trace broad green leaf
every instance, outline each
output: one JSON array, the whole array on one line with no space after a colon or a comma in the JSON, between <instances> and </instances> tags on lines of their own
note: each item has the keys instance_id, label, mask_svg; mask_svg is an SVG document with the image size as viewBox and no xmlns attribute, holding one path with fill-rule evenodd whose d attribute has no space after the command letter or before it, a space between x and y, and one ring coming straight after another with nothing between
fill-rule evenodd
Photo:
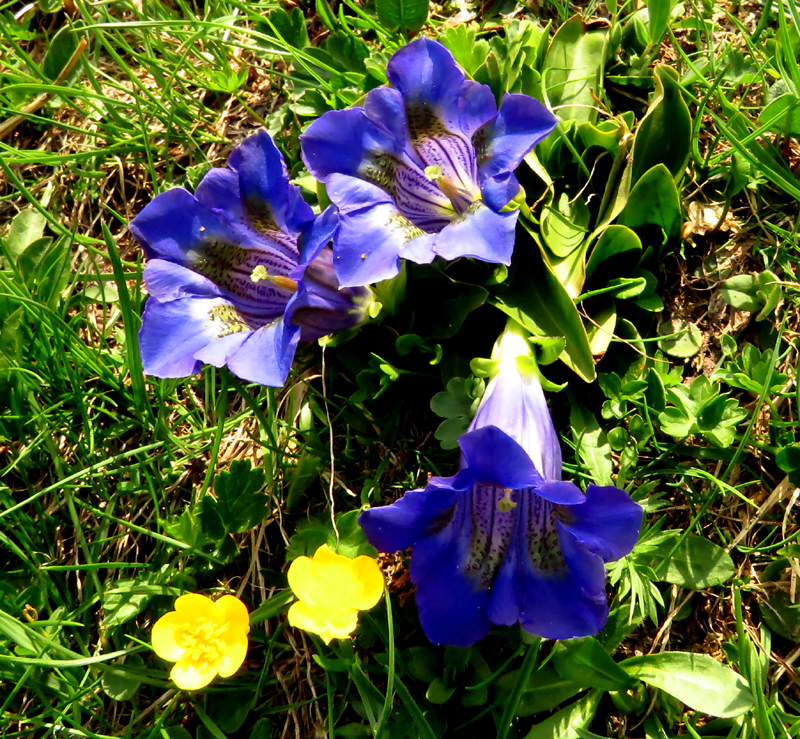
<instances>
[{"instance_id":1,"label":"broad green leaf","mask_svg":"<svg viewBox=\"0 0 800 739\"><path fill-rule=\"evenodd\" d=\"M642 242L633 230L625 226L614 224L606 228L600 236L591 252L586 268L587 281L592 279L596 275L595 283L597 287L606 284L609 279L620 274L629 274L639 261L642 253Z\"/></svg>"},{"instance_id":2,"label":"broad green leaf","mask_svg":"<svg viewBox=\"0 0 800 739\"><path fill-rule=\"evenodd\" d=\"M679 195L670 172L664 164L658 164L642 175L631 191L625 206L619 217L619 223L633 229L644 241L644 235L641 231L655 228L664 233L668 239L676 239L680 235L681 223L681 212ZM659 237L657 244L659 248L662 240Z\"/></svg>"},{"instance_id":3,"label":"broad green leaf","mask_svg":"<svg viewBox=\"0 0 800 739\"><path fill-rule=\"evenodd\" d=\"M140 655L135 654L128 657L125 663L113 663L114 670L104 670L101 676L101 686L105 694L116 701L126 701L131 699L137 692L141 684L141 679L136 672L144 667L144 662Z\"/></svg>"},{"instance_id":4,"label":"broad green leaf","mask_svg":"<svg viewBox=\"0 0 800 739\"><path fill-rule=\"evenodd\" d=\"M542 255L539 247L532 242L522 243L518 233L516 254L519 254L517 275L511 287L500 294L494 303L498 308L536 335L544 337L554 337L563 336L566 340L566 346L561 359L586 382L592 382L595 376L594 362L586 331L575 304Z\"/></svg>"},{"instance_id":5,"label":"broad green leaf","mask_svg":"<svg viewBox=\"0 0 800 739\"><path fill-rule=\"evenodd\" d=\"M78 45L78 36L69 26L63 26L55 35L50 42L42 64L42 73L51 81L55 81L66 66ZM73 71L70 76L75 76L77 72Z\"/></svg>"},{"instance_id":6,"label":"broad green leaf","mask_svg":"<svg viewBox=\"0 0 800 739\"><path fill-rule=\"evenodd\" d=\"M533 672L526 685L516 712L516 716L525 717L552 710L581 691L583 686L561 676L550 663ZM519 674L519 670L514 670L500 676L494 684L498 696L507 696L514 690Z\"/></svg>"},{"instance_id":7,"label":"broad green leaf","mask_svg":"<svg viewBox=\"0 0 800 739\"><path fill-rule=\"evenodd\" d=\"M768 125L768 130L781 135L787 135L800 138L800 97L788 92L775 99L766 106L759 116L759 122L761 126Z\"/></svg>"},{"instance_id":8,"label":"broad green leaf","mask_svg":"<svg viewBox=\"0 0 800 739\"><path fill-rule=\"evenodd\" d=\"M4 240L9 256L16 261L29 245L42 238L46 222L45 216L32 207L28 207L18 213L13 219L7 235Z\"/></svg>"},{"instance_id":9,"label":"broad green leaf","mask_svg":"<svg viewBox=\"0 0 800 739\"><path fill-rule=\"evenodd\" d=\"M754 275L738 275L728 278L723 284L721 290L721 296L727 303L738 310L753 312L758 311L763 307L764 303L758 296L759 285Z\"/></svg>"},{"instance_id":10,"label":"broad green leaf","mask_svg":"<svg viewBox=\"0 0 800 739\"><path fill-rule=\"evenodd\" d=\"M628 674L656 688L663 690L695 710L721 718L730 718L743 714L754 705L753 696L744 678L709 655L680 652L665 652L630 658L619 664Z\"/></svg>"},{"instance_id":11,"label":"broad green leaf","mask_svg":"<svg viewBox=\"0 0 800 739\"><path fill-rule=\"evenodd\" d=\"M489 294L487 290L482 286L454 280L432 266L426 265L415 265L408 272L408 281L406 301L409 306L419 306L411 331L422 337L435 340L449 338L455 335L470 313L484 304Z\"/></svg>"},{"instance_id":12,"label":"broad green leaf","mask_svg":"<svg viewBox=\"0 0 800 739\"><path fill-rule=\"evenodd\" d=\"M779 450L776 456L776 462L780 469L786 472L791 472L800 469L800 444L793 443L787 445Z\"/></svg>"},{"instance_id":13,"label":"broad green leaf","mask_svg":"<svg viewBox=\"0 0 800 739\"><path fill-rule=\"evenodd\" d=\"M390 30L399 28L405 31L416 32L425 24L428 14L428 0L376 0L376 7L379 20L383 26Z\"/></svg>"},{"instance_id":14,"label":"broad green leaf","mask_svg":"<svg viewBox=\"0 0 800 739\"><path fill-rule=\"evenodd\" d=\"M684 319L676 319L661 323L658 328L658 334L669 337L658 340L658 347L667 354L677 357L686 358L694 356L701 349L703 342L703 335L699 328L694 324Z\"/></svg>"},{"instance_id":15,"label":"broad green leaf","mask_svg":"<svg viewBox=\"0 0 800 739\"><path fill-rule=\"evenodd\" d=\"M590 316L592 327L589 332L590 344L591 350L594 356L597 357L604 355L613 338L617 319L617 313L615 305L612 300L606 307Z\"/></svg>"},{"instance_id":16,"label":"broad green leaf","mask_svg":"<svg viewBox=\"0 0 800 739\"><path fill-rule=\"evenodd\" d=\"M601 85L607 31L603 30L589 30L580 16L575 16L560 27L551 41L544 63L543 80L550 104L554 108L558 107L557 113L562 120L596 121L597 117L595 94L599 97Z\"/></svg>"},{"instance_id":17,"label":"broad green leaf","mask_svg":"<svg viewBox=\"0 0 800 739\"><path fill-rule=\"evenodd\" d=\"M660 42L666 31L674 2L671 0L647 0L647 8L649 16L649 33L652 45L656 45Z\"/></svg>"},{"instance_id":18,"label":"broad green leaf","mask_svg":"<svg viewBox=\"0 0 800 739\"><path fill-rule=\"evenodd\" d=\"M600 427L594 415L570 394L570 423L578 454L582 462L590 472L595 483L602 485L612 485L612 467L611 450L604 431Z\"/></svg>"},{"instance_id":19,"label":"broad green leaf","mask_svg":"<svg viewBox=\"0 0 800 739\"><path fill-rule=\"evenodd\" d=\"M633 146L632 181L634 188L641 177L655 166L661 164L665 165L676 182L682 177L689 157L691 132L691 116L681 94L681 88L676 72L668 67L660 66L655 69L656 88L648 112L637 127Z\"/></svg>"},{"instance_id":20,"label":"broad green leaf","mask_svg":"<svg viewBox=\"0 0 800 739\"><path fill-rule=\"evenodd\" d=\"M620 690L632 687L636 684L613 659L599 642L592 637L561 641L555 649L553 656L553 664L560 676L584 687L597 688L603 690Z\"/></svg>"},{"instance_id":21,"label":"broad green leaf","mask_svg":"<svg viewBox=\"0 0 800 739\"><path fill-rule=\"evenodd\" d=\"M555 203L550 207L545 209L541 222L542 239L555 256L561 258L566 257L579 247L587 235L587 229L591 216L590 211L580 196L572 200L567 192L562 192Z\"/></svg>"},{"instance_id":22,"label":"broad green leaf","mask_svg":"<svg viewBox=\"0 0 800 739\"><path fill-rule=\"evenodd\" d=\"M694 590L699 590L722 584L735 575L735 568L730 555L721 547L702 537L691 535L683 540L671 557L665 571L660 571L660 580ZM659 555L665 557L674 545L672 540L668 540L660 546L655 556L656 561L660 561Z\"/></svg>"},{"instance_id":23,"label":"broad green leaf","mask_svg":"<svg viewBox=\"0 0 800 739\"><path fill-rule=\"evenodd\" d=\"M591 690L588 694L579 700L563 709L544 721L536 725L526 734L525 739L582 739L579 730L587 727L591 722L597 710L603 691L597 690Z\"/></svg>"}]
</instances>

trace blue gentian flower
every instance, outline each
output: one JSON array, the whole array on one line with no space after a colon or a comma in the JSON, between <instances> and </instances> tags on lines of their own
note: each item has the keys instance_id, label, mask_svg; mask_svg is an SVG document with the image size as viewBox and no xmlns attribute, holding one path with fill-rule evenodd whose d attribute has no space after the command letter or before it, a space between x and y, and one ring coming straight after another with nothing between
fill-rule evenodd
<instances>
[{"instance_id":1,"label":"blue gentian flower","mask_svg":"<svg viewBox=\"0 0 800 739\"><path fill-rule=\"evenodd\" d=\"M527 95L506 93L498 110L491 88L468 79L444 45L421 36L395 53L387 66L387 76L392 85L369 91L363 107L328 112L312 123L301 137L303 157L309 171L326 185L329 198L339 207L341 226L334 244L336 273L342 285L365 285L397 275L401 257L420 263L430 263L437 255L449 260L459 257L471 257L490 262L509 264L512 252L518 211L500 212L521 191L513 172L528 152L551 132L558 120L540 103Z\"/></svg>"},{"instance_id":2,"label":"blue gentian flower","mask_svg":"<svg viewBox=\"0 0 800 739\"><path fill-rule=\"evenodd\" d=\"M361 323L372 294L365 288L340 288L335 276L329 243L337 227L338 217L332 206L316 218L297 187L290 184L284 160L268 133L261 130L232 151L228 160L229 168L214 168L204 176L194 195L179 187L160 194L130 222L130 230L144 249L147 260L143 275L150 297L146 305L139 337L144 373L162 378L183 377L198 372L203 363L225 366L242 379L270 386L281 386L288 374L299 340L309 341Z\"/></svg>"},{"instance_id":3,"label":"blue gentian flower","mask_svg":"<svg viewBox=\"0 0 800 739\"><path fill-rule=\"evenodd\" d=\"M561 458L558 440L526 340L511 329L499 341L499 371L491 381L468 432L459 440L462 454L461 469L454 477L432 478L424 489L410 491L394 504L365 511L359 519L370 543L383 553L413 547L410 575L417 587L416 600L423 629L432 643L466 647L486 635L493 624L509 626L518 623L527 631L552 640L598 634L608 617L605 564L627 555L637 542L643 509L618 487L589 485L585 494L573 483L561 480Z\"/></svg>"}]
</instances>

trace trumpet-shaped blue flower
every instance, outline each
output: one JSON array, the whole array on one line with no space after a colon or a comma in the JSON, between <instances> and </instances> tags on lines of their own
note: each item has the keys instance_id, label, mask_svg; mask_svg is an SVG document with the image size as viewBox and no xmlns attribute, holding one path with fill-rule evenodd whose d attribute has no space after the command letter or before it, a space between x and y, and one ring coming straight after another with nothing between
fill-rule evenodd
<instances>
[{"instance_id":1,"label":"trumpet-shaped blue flower","mask_svg":"<svg viewBox=\"0 0 800 739\"><path fill-rule=\"evenodd\" d=\"M369 91L364 106L324 113L301 137L303 157L310 172L326 184L328 195L340 210L341 226L334 244L336 273L342 285L363 285L392 277L399 272L400 257L427 264L438 255L448 260L464 256L508 265L512 252L518 211L500 212L521 190L513 172L527 153L553 130L557 120L540 102L526 95L506 93L498 110L491 88L468 79L445 46L422 36L396 52L386 68L391 86Z\"/></svg>"},{"instance_id":2,"label":"trumpet-shaped blue flower","mask_svg":"<svg viewBox=\"0 0 800 739\"><path fill-rule=\"evenodd\" d=\"M621 488L589 485L585 494L573 483L561 481L561 459L558 441L536 372L527 359L529 348L525 339L511 331L500 339L499 372L490 383L470 429L459 441L462 453L461 470L451 478L431 478L424 489L410 491L392 505L365 511L359 519L371 544L381 551L390 552L412 546L411 579L417 586L416 599L423 630L433 643L468 647L487 634L493 624L509 626L518 623L529 632L551 639L571 638L599 633L608 616L604 564L628 555L637 540L643 511Z\"/></svg>"},{"instance_id":3,"label":"trumpet-shaped blue flower","mask_svg":"<svg viewBox=\"0 0 800 739\"><path fill-rule=\"evenodd\" d=\"M341 289L334 274L332 250L327 245L337 228L338 216L332 207L316 218L297 187L290 184L283 158L267 132L259 131L232 151L228 160L229 168L210 169L193 194L179 187L158 195L131 221L130 229L148 257L143 276L150 296L145 308L139 337L144 373L164 378L188 376L199 371L202 364L225 365L240 378L270 386L281 386L288 374L299 340L311 340L361 323L371 294L367 288Z\"/></svg>"}]
</instances>

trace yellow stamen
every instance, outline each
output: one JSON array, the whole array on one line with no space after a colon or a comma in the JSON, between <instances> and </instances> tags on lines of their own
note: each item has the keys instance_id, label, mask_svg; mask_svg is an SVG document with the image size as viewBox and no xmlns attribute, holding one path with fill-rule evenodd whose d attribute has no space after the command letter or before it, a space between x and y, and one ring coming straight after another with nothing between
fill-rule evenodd
<instances>
[{"instance_id":1,"label":"yellow stamen","mask_svg":"<svg viewBox=\"0 0 800 739\"><path fill-rule=\"evenodd\" d=\"M513 490L505 487L504 492L504 496L497 504L497 509L503 512L508 512L514 509L518 504L512 500L511 497Z\"/></svg>"}]
</instances>

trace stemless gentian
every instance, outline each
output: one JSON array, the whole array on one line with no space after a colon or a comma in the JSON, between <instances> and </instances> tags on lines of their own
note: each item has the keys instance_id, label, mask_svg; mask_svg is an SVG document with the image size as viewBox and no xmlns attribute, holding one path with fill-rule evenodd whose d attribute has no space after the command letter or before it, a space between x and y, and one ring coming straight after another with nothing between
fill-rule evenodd
<instances>
[{"instance_id":1,"label":"stemless gentian","mask_svg":"<svg viewBox=\"0 0 800 739\"><path fill-rule=\"evenodd\" d=\"M339 210L341 226L334 243L336 273L342 285L364 285L392 277L399 272L400 257L427 264L437 256L450 260L460 256L508 264L512 255L518 211L501 212L521 191L513 172L527 153L553 130L557 120L540 102L523 94L506 94L498 108L491 88L467 79L449 51L438 42L421 36L396 52L388 63L387 76L392 86L374 89L367 94L364 106L326 113L313 123L301 137L303 158L311 174L325 183L329 197Z\"/></svg>"},{"instance_id":2,"label":"stemless gentian","mask_svg":"<svg viewBox=\"0 0 800 739\"><path fill-rule=\"evenodd\" d=\"M317 218L290 181L283 158L269 135L263 130L248 138L229 154L229 168L214 168L204 176L194 195L179 187L160 194L131 221L130 230L144 249L147 260L143 275L150 297L145 308L139 337L144 373L164 378L188 376L198 371L203 363L225 366L242 379L278 387L286 380L299 340L309 341L361 323L372 294L365 288L340 288L334 273L329 242L337 227L338 217L332 206Z\"/></svg>"},{"instance_id":3,"label":"stemless gentian","mask_svg":"<svg viewBox=\"0 0 800 739\"><path fill-rule=\"evenodd\" d=\"M239 599L231 595L224 595L216 602L201 594L189 593L176 598L174 610L161 617L153 626L151 637L154 650L162 659L177 663L171 668L170 676L178 688L189 690L195 690L207 686L217 674L228 678L239 669L244 661L248 647L249 617L246 607Z\"/></svg>"},{"instance_id":4,"label":"stemless gentian","mask_svg":"<svg viewBox=\"0 0 800 739\"><path fill-rule=\"evenodd\" d=\"M461 470L451 478L431 478L424 489L410 491L392 505L363 512L359 520L371 544L384 553L413 546L410 577L417 586L416 599L423 629L433 643L468 647L488 633L492 625L519 625L528 631L551 640L597 634L608 617L604 564L629 554L637 540L643 511L621 488L589 484L585 494L573 483L561 480L561 453L527 340L511 327L501 338L495 351L500 369L490 383L468 432L459 441L462 453Z\"/></svg>"},{"instance_id":5,"label":"stemless gentian","mask_svg":"<svg viewBox=\"0 0 800 739\"><path fill-rule=\"evenodd\" d=\"M293 560L288 571L288 579L290 587L299 600L289 608L288 619L290 625L319 635L327 645L333 638L346 638L356 629L359 610L368 610L378 603L383 593L384 582L382 573L375 559L362 555L352 559L333 551L326 543L317 549L312 558L302 556Z\"/></svg>"}]
</instances>

